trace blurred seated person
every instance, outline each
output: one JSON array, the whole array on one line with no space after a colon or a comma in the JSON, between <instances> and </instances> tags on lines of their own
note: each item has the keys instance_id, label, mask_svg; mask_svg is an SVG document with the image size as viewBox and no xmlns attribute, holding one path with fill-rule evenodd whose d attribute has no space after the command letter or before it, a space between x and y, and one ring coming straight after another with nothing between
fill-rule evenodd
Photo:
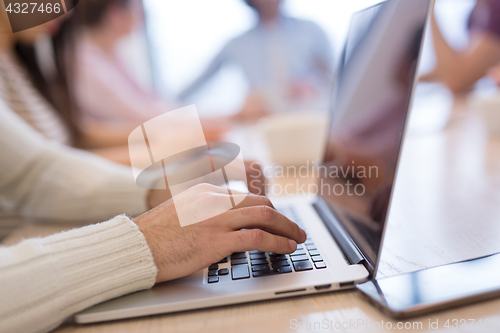
<instances>
[{"instance_id":1,"label":"blurred seated person","mask_svg":"<svg viewBox=\"0 0 500 333\"><path fill-rule=\"evenodd\" d=\"M0 11L0 29L1 33L0 40L0 97L6 104L29 124L47 138L63 144L72 144L74 139L74 124L67 114L59 113L55 105L61 105L68 100L57 99L53 94L48 92L48 87L42 77L42 72L38 69L30 74L28 68L37 61L35 54L24 49L25 44L33 45L41 34L48 34L55 31L59 28L59 21L55 20L33 28L13 34L10 29L6 11ZM69 110L67 103L63 108ZM59 96L64 95L62 92Z\"/></svg>"},{"instance_id":2,"label":"blurred seated person","mask_svg":"<svg viewBox=\"0 0 500 333\"><path fill-rule=\"evenodd\" d=\"M140 87L138 83L129 74L126 67L120 59L117 53L117 44L125 37L129 36L142 20L143 14L140 0L88 0L81 3L75 11L74 19L77 25L76 48L75 57L76 61L74 82L76 98L84 122L95 122L112 125L123 124L133 128L154 117L163 113L177 108L177 104L172 101L166 101Z\"/></svg>"},{"instance_id":3,"label":"blurred seated person","mask_svg":"<svg viewBox=\"0 0 500 333\"><path fill-rule=\"evenodd\" d=\"M268 113L283 112L296 110L307 111L314 109L326 109L328 91L331 85L333 77L333 56L329 41L323 30L313 22L290 17L285 15L282 10L282 0L244 0L258 14L258 22L254 27L241 35L236 37L227 43L199 77L178 95L181 100L188 99L201 89L223 66L231 63L240 67L249 83L250 93L240 114L241 118L252 118L252 114L257 118Z\"/></svg>"},{"instance_id":4,"label":"blurred seated person","mask_svg":"<svg viewBox=\"0 0 500 333\"><path fill-rule=\"evenodd\" d=\"M147 190L139 188L127 168L58 144L43 137L0 100L0 207L17 212L28 217L48 221L108 221L42 238L26 239L11 247L0 246L0 332L49 332L71 315L95 304L136 291L151 288L154 284L182 277L209 266L234 252L257 250L284 254L295 252L298 242L304 242L308 236L298 226L273 209L271 202L263 196L249 195L235 208L201 222L181 227L175 206L165 190ZM200 184L181 194L186 197L187 209L210 209L212 205L229 200L216 185ZM155 206L156 208L133 219L127 216L139 214Z\"/></svg>"},{"instance_id":5,"label":"blurred seated person","mask_svg":"<svg viewBox=\"0 0 500 333\"><path fill-rule=\"evenodd\" d=\"M164 113L178 108L179 104L173 100L169 101L162 98L150 91L144 90L128 72L117 53L117 46L122 39L130 35L143 22L143 8L140 0L88 0L79 4L76 10L73 20L75 25L75 77L73 81L76 103L81 113L81 127L88 128L116 129L118 125L124 127L128 135L129 131L148 120ZM205 132L209 140L216 141L227 128L227 125L219 119L202 119Z\"/></svg>"},{"instance_id":6,"label":"blurred seated person","mask_svg":"<svg viewBox=\"0 0 500 333\"><path fill-rule=\"evenodd\" d=\"M441 32L437 22L435 16L432 17L432 25L433 41L437 60L437 64L434 70L422 77L423 81L438 81L443 83L449 87L453 92L458 93L463 92L470 88L480 79L487 75L489 70L500 61L500 1L496 0L477 0L477 3L469 18L468 26L470 33L470 38L468 46L463 50L459 51L452 48L448 43Z\"/></svg>"},{"instance_id":7,"label":"blurred seated person","mask_svg":"<svg viewBox=\"0 0 500 333\"><path fill-rule=\"evenodd\" d=\"M66 59L63 54L68 38L71 38L72 30L67 21L68 14L60 18L32 28L13 34L10 29L7 13L3 10L0 14L0 31L3 32L0 39L0 98L25 121L46 138L61 144L87 149L99 155L124 164L130 163L128 155L127 136L130 131L120 127L115 131L104 131L100 129L85 132L79 127L78 120L79 116L78 109L74 105L68 82L68 73ZM40 65L40 59L34 46L40 42L47 41L50 36L55 36L53 46L54 50L52 66L47 66L46 62Z\"/></svg>"},{"instance_id":8,"label":"blurred seated person","mask_svg":"<svg viewBox=\"0 0 500 333\"><path fill-rule=\"evenodd\" d=\"M86 149L98 155L119 163L129 164L128 136L135 126L121 122L102 124L98 122L82 124L82 116L71 87L72 70L76 67L71 61L72 48L70 43L74 38L74 26L72 20L67 20L70 14L30 29L13 34L10 29L7 13L4 11L0 13L0 31L4 32L0 39L0 97L8 106L45 137L65 145ZM35 46L39 42L46 40L53 35L53 60L52 67L40 62ZM213 139L219 134L218 130L207 132L208 140ZM177 127L173 124L172 129L182 131ZM75 7L75 17L80 6ZM112 95L108 94L107 99L113 99ZM164 108L162 112L171 111ZM89 94L88 98L93 99Z\"/></svg>"}]
</instances>

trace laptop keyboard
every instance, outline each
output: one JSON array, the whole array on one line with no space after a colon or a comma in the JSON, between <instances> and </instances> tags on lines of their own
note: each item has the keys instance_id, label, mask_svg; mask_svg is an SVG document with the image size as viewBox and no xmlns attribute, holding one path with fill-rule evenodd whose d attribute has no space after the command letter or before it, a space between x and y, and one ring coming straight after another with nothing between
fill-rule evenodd
<instances>
[{"instance_id":1,"label":"laptop keyboard","mask_svg":"<svg viewBox=\"0 0 500 333\"><path fill-rule=\"evenodd\" d=\"M208 269L208 284L217 283L223 280L239 280L306 271L310 271L316 269L322 269L327 268L326 264L312 239L308 236L304 244L298 244L296 251L289 255L285 255L273 253L268 253L259 251L241 252L234 253L230 256L225 258L217 263L212 264ZM284 209L278 209L278 211L289 218L296 223L307 232L300 221L298 216L291 206Z\"/></svg>"}]
</instances>

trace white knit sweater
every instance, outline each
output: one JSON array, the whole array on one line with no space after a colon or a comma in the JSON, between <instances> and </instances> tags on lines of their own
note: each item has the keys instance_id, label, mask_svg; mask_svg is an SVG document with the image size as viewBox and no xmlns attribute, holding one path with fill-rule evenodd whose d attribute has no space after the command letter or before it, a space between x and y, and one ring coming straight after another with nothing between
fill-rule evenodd
<instances>
[{"instance_id":1,"label":"white knit sweater","mask_svg":"<svg viewBox=\"0 0 500 333\"><path fill-rule=\"evenodd\" d=\"M151 287L155 281L157 269L144 237L136 225L125 216L118 216L107 222L78 229L45 238L26 240L12 247L0 247L0 332L45 332L57 326L68 316L89 306L120 295ZM51 220L73 220L102 221L118 214L134 215L146 210L147 190L139 188L135 183L130 168L119 166L92 155L74 150L51 142L45 139L0 101L0 208L26 216Z\"/></svg>"},{"instance_id":2,"label":"white knit sweater","mask_svg":"<svg viewBox=\"0 0 500 333\"><path fill-rule=\"evenodd\" d=\"M147 210L147 202L148 190L142 189L136 185L131 168L113 163L87 152L70 148L44 138L4 104L0 100L0 206L4 211L20 213L24 216L40 219L59 220L65 221L76 220L99 222L120 214L133 215L139 214ZM157 179L153 174L148 180L152 185Z\"/></svg>"},{"instance_id":3,"label":"white knit sweater","mask_svg":"<svg viewBox=\"0 0 500 333\"><path fill-rule=\"evenodd\" d=\"M144 237L136 225L125 216L118 216L110 221L66 232L40 239L25 240L18 244L9 248L0 248L0 333L27 332L46 332L60 325L65 318L94 304L135 291L152 287L155 281L157 270L150 250Z\"/></svg>"}]
</instances>

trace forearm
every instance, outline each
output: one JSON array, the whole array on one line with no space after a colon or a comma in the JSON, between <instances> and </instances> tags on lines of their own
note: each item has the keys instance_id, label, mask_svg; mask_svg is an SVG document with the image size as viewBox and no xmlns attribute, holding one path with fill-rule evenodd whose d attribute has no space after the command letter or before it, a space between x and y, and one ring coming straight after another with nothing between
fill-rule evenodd
<instances>
[{"instance_id":1,"label":"forearm","mask_svg":"<svg viewBox=\"0 0 500 333\"><path fill-rule=\"evenodd\" d=\"M0 152L3 156L0 160L0 205L5 211L14 212L27 216L40 219L102 221L118 214L136 215L148 209L147 199L149 191L136 185L131 169L108 162L91 154L72 149L49 142L37 133L32 128L0 102ZM153 184L158 178L154 176L147 176L145 185Z\"/></svg>"},{"instance_id":2,"label":"forearm","mask_svg":"<svg viewBox=\"0 0 500 333\"><path fill-rule=\"evenodd\" d=\"M444 37L440 29L436 19L434 15L432 15L431 21L433 41L436 56L437 68L437 72L444 73L449 73L456 65L458 61L459 57L459 53L450 46Z\"/></svg>"},{"instance_id":3,"label":"forearm","mask_svg":"<svg viewBox=\"0 0 500 333\"><path fill-rule=\"evenodd\" d=\"M18 212L25 216L38 219L102 221L118 214L136 215L146 211L149 207L147 200L149 191L136 185L131 168L114 164L88 153L72 151L68 148L60 147L61 150L68 150L64 155L52 154L46 151L44 157L35 159L32 163L20 168L19 172L11 182L2 186L0 192L4 194L4 207L9 210ZM153 178L151 184L157 179Z\"/></svg>"},{"instance_id":4,"label":"forearm","mask_svg":"<svg viewBox=\"0 0 500 333\"><path fill-rule=\"evenodd\" d=\"M134 128L131 126L110 126L94 121L87 121L82 130L82 136L78 144L78 148L91 149L105 147L109 147L127 145L128 143L128 137Z\"/></svg>"},{"instance_id":5,"label":"forearm","mask_svg":"<svg viewBox=\"0 0 500 333\"><path fill-rule=\"evenodd\" d=\"M457 68L463 61L461 53L449 45L442 33L434 15L433 14L431 21L433 44L436 57L436 66L431 72L421 78L422 81L435 81L443 83L453 91L457 92L460 90L464 89L462 82L463 70L457 70Z\"/></svg>"},{"instance_id":6,"label":"forearm","mask_svg":"<svg viewBox=\"0 0 500 333\"><path fill-rule=\"evenodd\" d=\"M0 332L44 332L56 327L68 316L100 302L139 290L150 288L155 282L157 271L151 252L143 235L134 223L124 216L119 216L109 221L40 239L26 240L10 248L0 248L0 300Z\"/></svg>"},{"instance_id":7,"label":"forearm","mask_svg":"<svg viewBox=\"0 0 500 333\"><path fill-rule=\"evenodd\" d=\"M474 32L471 36L468 46L463 50L459 51L452 48L447 42L440 31L435 18L432 21L433 38L437 61L436 67L431 75L424 77L424 79L432 78L445 84L454 92L459 93L467 89L487 74L488 69L500 60L500 39L486 32Z\"/></svg>"},{"instance_id":8,"label":"forearm","mask_svg":"<svg viewBox=\"0 0 500 333\"><path fill-rule=\"evenodd\" d=\"M88 151L92 153L109 161L123 165L130 166L131 162L130 163L129 147L125 145L121 146L102 148L88 149Z\"/></svg>"}]
</instances>

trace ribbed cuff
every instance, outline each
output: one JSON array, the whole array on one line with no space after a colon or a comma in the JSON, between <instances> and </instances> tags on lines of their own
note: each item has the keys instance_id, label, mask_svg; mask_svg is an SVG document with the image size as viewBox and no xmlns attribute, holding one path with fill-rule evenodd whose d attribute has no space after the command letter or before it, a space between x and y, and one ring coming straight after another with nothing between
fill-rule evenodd
<instances>
[{"instance_id":1,"label":"ribbed cuff","mask_svg":"<svg viewBox=\"0 0 500 333\"><path fill-rule=\"evenodd\" d=\"M155 282L158 271L154 262L152 254L144 236L137 227L128 217L121 215L109 221L53 236L46 239L44 244L58 253L61 270L66 284L68 298L74 300L74 305L79 304L82 309L105 300L135 291L152 287Z\"/></svg>"},{"instance_id":2,"label":"ribbed cuff","mask_svg":"<svg viewBox=\"0 0 500 333\"><path fill-rule=\"evenodd\" d=\"M5 265L2 269L9 274L0 279L10 291L6 290L6 301L9 306L4 308L0 307L0 326L12 332L37 332L46 331L57 326L67 317L86 308L101 302L136 291L150 288L154 285L158 271L145 238L136 225L127 216L119 216L106 222L62 233L41 239L26 240L12 248L13 258L18 258Z\"/></svg>"}]
</instances>

